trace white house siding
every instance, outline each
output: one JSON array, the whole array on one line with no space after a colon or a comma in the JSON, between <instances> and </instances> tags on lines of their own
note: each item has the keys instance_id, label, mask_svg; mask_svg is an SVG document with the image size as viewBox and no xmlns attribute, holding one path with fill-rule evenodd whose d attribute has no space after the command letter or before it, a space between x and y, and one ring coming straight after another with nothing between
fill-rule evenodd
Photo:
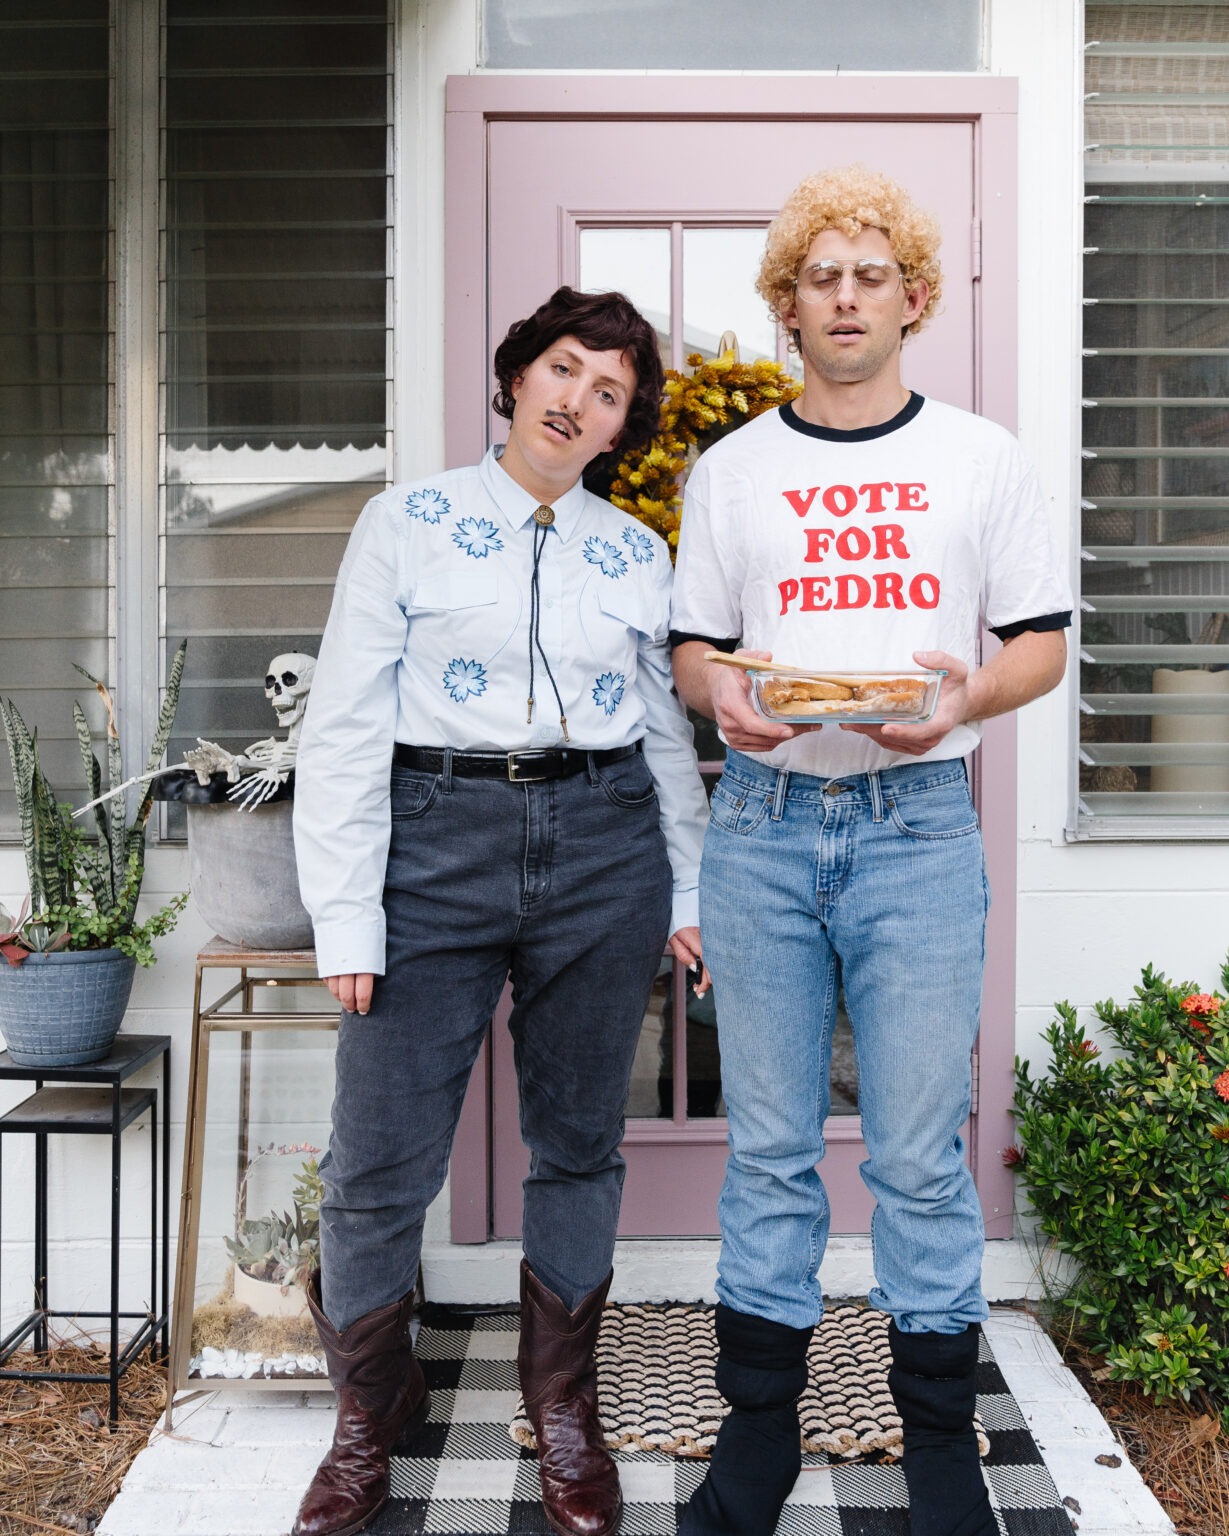
<instances>
[{"instance_id":1,"label":"white house siding","mask_svg":"<svg viewBox=\"0 0 1229 1536\"><path fill-rule=\"evenodd\" d=\"M1039 1039L1058 997L1088 1008L1099 997L1128 994L1146 960L1174 975L1212 983L1229 942L1229 860L1224 844L1071 844L1064 835L1070 818L1073 663L1068 684L1024 712L1019 733L1017 1050L1037 1063L1044 1053ZM1056 523L1074 561L1077 541L1080 369L1081 6L1074 0L987 0L986 55L990 71L1020 80L1020 270L1045 277L1022 288L1019 299L1020 432L1037 463ZM472 0L406 0L397 109L397 382L394 415L397 478L428 472L443 462L444 250L444 82L447 75L471 72L478 56L477 7ZM105 1305L108 1178L102 1145L75 1140L56 1143L51 1154L51 1278L55 1306ZM193 956L209 934L191 910L161 947L158 966L138 976L125 1029L173 1036L172 1222L177 1212L188 1066ZM455 1247L449 1243L447 1189L429 1215L426 1254L427 1290L438 1299L507 1300L515 1290L515 1255L510 1245ZM710 1294L715 1243L660 1240L622 1244L616 1270L623 1295L694 1296ZM5 1138L3 1178L3 1289L0 1330L29 1308L32 1148L29 1138ZM148 1132L127 1132L123 1270L128 1306L145 1296ZM991 1244L989 1289L999 1298L1020 1295L1032 1282L1025 1244ZM825 1273L834 1292L864 1289L870 1274L865 1240L836 1240ZM164 847L149 852L144 905L154 906L186 884L186 853ZM25 884L20 850L0 847L0 898L18 898ZM15 1085L0 1085L0 1111L23 1095Z\"/></svg>"}]
</instances>

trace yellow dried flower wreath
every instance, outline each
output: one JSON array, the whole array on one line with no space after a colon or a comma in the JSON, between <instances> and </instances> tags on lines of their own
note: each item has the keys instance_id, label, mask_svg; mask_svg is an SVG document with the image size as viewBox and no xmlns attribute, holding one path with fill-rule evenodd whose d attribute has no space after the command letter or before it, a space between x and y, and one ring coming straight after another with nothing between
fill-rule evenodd
<instances>
[{"instance_id":1,"label":"yellow dried flower wreath","mask_svg":"<svg viewBox=\"0 0 1229 1536\"><path fill-rule=\"evenodd\" d=\"M691 354L685 359L693 371L688 375L667 369L659 430L646 447L627 454L618 465L610 491L610 502L631 514L666 539L673 557L677 549L682 502L680 477L687 466L689 450L693 447L701 451L727 432L799 395L801 387L778 362L765 359L746 364L738 362L732 349L706 362L700 354Z\"/></svg>"}]
</instances>

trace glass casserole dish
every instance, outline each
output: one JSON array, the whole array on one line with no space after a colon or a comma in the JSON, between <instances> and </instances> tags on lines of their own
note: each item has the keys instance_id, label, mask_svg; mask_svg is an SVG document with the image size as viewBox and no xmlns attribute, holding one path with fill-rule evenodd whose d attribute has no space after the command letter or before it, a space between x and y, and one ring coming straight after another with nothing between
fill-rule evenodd
<instances>
[{"instance_id":1,"label":"glass casserole dish","mask_svg":"<svg viewBox=\"0 0 1229 1536\"><path fill-rule=\"evenodd\" d=\"M748 669L753 707L763 718L781 723L852 722L867 724L884 723L923 723L932 717L937 706L942 680L947 674L945 670L905 669L886 671L823 671L762 665Z\"/></svg>"}]
</instances>

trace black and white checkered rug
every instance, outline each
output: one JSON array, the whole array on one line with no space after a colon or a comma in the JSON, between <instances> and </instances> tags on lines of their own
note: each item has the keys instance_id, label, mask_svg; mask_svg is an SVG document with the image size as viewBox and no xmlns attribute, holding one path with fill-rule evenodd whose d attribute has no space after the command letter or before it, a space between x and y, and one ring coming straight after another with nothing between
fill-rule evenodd
<instances>
[{"instance_id":1,"label":"black and white checkered rug","mask_svg":"<svg viewBox=\"0 0 1229 1536\"><path fill-rule=\"evenodd\" d=\"M392 1500L370 1530L373 1536L553 1536L540 1505L536 1457L513 1442L508 1431L519 1401L515 1361L519 1325L515 1311L482 1312L432 1305L425 1307L417 1346L433 1399L430 1421L412 1441L399 1448L392 1461ZM900 1466L879 1455L850 1461L819 1453L807 1453L802 1473L781 1517L777 1536L908 1536L907 1496ZM978 1382L978 1411L991 1446L983 1465L1002 1536L1071 1536L1072 1526L1021 1413L983 1339ZM641 1450L616 1453L625 1499L624 1536L675 1536L683 1507L706 1473L708 1462Z\"/></svg>"}]
</instances>

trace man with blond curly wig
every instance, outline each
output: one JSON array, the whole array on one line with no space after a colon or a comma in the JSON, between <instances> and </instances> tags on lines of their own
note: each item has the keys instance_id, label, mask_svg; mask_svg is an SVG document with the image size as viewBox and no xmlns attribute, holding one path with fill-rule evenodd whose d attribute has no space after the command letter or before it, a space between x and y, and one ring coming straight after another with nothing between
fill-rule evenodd
<instances>
[{"instance_id":1,"label":"man with blond curly wig","mask_svg":"<svg viewBox=\"0 0 1229 1536\"><path fill-rule=\"evenodd\" d=\"M806 1347L823 1310L818 1270L828 1236L829 1208L821 1178L833 1024L842 981L856 1048L865 1182L874 1197L872 1305L890 1313L891 1388L902 1419L912 1536L995 1536L973 1425L984 1226L960 1131L971 1109L971 1050L978 1030L988 892L980 834L964 761L979 743L981 721L1016 709L1054 687L1063 675L1071 601L1034 471L1012 435L993 423L910 391L901 383L901 344L935 313L942 285L938 228L897 183L858 165L805 179L770 228L758 289L802 356L803 395L726 437L701 457L688 481L672 614L676 686L687 703L717 721L730 752L712 800L701 873L701 935L715 993L731 1152L721 1199L717 1381L730 1405L707 1476L683 1518L684 1536L770 1536L801 1465L797 1399L806 1385ZM937 710L926 724L795 725L769 722L751 708L745 674L704 660L709 649L746 653L822 670L946 670ZM978 667L984 627L1004 643Z\"/></svg>"}]
</instances>

